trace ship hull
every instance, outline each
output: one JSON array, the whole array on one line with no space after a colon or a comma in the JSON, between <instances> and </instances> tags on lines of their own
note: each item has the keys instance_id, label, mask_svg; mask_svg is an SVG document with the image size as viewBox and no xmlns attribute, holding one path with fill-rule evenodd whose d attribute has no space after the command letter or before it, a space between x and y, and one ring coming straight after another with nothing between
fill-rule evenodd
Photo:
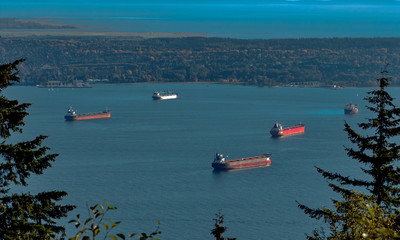
<instances>
[{"instance_id":1,"label":"ship hull","mask_svg":"<svg viewBox=\"0 0 400 240\"><path fill-rule=\"evenodd\" d=\"M344 114L350 115L357 114L358 113L358 109L345 109L344 112Z\"/></svg>"},{"instance_id":2,"label":"ship hull","mask_svg":"<svg viewBox=\"0 0 400 240\"><path fill-rule=\"evenodd\" d=\"M103 113L98 113L82 114L78 114L74 116L66 116L64 117L66 121L86 120L94 119L109 118L111 117L111 112L101 112Z\"/></svg>"},{"instance_id":3,"label":"ship hull","mask_svg":"<svg viewBox=\"0 0 400 240\"><path fill-rule=\"evenodd\" d=\"M215 162L212 163L212 167L216 170L224 170L245 169L250 168L265 167L270 166L272 162L271 163L270 156L272 155L263 155L259 156L239 159L227 160L223 163Z\"/></svg>"},{"instance_id":4,"label":"ship hull","mask_svg":"<svg viewBox=\"0 0 400 240\"><path fill-rule=\"evenodd\" d=\"M290 127L284 128L281 130L271 130L270 133L273 137L280 137L284 136L297 134L304 133L305 129L305 125L301 124Z\"/></svg>"}]
</instances>

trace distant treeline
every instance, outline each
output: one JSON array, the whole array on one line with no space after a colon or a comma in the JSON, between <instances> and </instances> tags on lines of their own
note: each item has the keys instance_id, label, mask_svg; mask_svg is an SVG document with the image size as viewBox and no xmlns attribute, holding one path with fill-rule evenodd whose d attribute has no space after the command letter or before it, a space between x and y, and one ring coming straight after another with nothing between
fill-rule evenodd
<instances>
[{"instance_id":1,"label":"distant treeline","mask_svg":"<svg viewBox=\"0 0 400 240\"><path fill-rule=\"evenodd\" d=\"M25 84L34 85L53 80L68 82L79 80L94 82L106 81L110 83L171 82L214 82L266 86L281 86L330 87L334 85L344 87L359 87L376 86L376 79L388 63L390 75L394 77L391 86L400 86L400 38L340 38L318 39L283 39L261 40L233 39L196 37L190 38L162 38L150 39L113 37L108 38L104 37L32 37L28 38L0 38L0 59L2 63L23 57L28 60L21 65L20 77Z\"/></svg>"}]
</instances>

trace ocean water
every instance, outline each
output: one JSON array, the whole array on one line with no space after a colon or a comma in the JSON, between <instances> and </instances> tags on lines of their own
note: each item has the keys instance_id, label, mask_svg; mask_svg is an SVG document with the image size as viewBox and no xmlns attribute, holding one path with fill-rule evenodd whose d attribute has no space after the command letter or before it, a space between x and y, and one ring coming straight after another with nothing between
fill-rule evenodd
<instances>
[{"instance_id":1,"label":"ocean water","mask_svg":"<svg viewBox=\"0 0 400 240\"><path fill-rule=\"evenodd\" d=\"M87 27L83 31L151 32L179 32L200 33L213 37L260 38L299 38L322 37L400 37L400 1L396 0L378 1L379 0L356 1L332 0L256 0L246 1L240 0L230 1L220 0L214 1L208 0L202 1L194 0L190 1L172 0L168 1L158 0L145 1L141 0L134 1L124 0L96 0L78 1L23 0L3 2L0 11L0 17L54 19L61 23L78 25Z\"/></svg>"},{"instance_id":2,"label":"ocean water","mask_svg":"<svg viewBox=\"0 0 400 240\"><path fill-rule=\"evenodd\" d=\"M28 87L14 87L7 89L5 96L34 104L30 108L23 134L17 140L29 139L40 134L50 136L44 144L60 155L53 166L43 174L29 178L29 191L65 190L69 193L64 203L74 204L78 207L67 220L72 219L78 212L85 216L85 204L101 203L105 200L118 207L117 211L109 215L109 219L123 221L117 229L124 233L153 231L160 220L161 240L196 240L213 239L210 233L216 213L220 212L225 216L226 236L244 240L271 239L277 240L304 239L305 233L309 233L320 223L308 218L297 206L296 200L311 207L330 206L330 198L337 197L328 187L325 181L315 170L315 166L353 176L360 175L359 165L345 155L344 146L351 146L343 129L344 120L357 130L357 123L364 122L370 114L365 107L366 103L363 99L369 89L349 89L335 90L312 88L263 88L227 85L191 84L147 84L143 85L101 85L85 89L51 89ZM270 167L224 172L214 172L211 163L216 152L227 154L231 158L243 157L267 153L272 153L272 163ZM81 113L99 111L107 108L112 111L112 118L72 122L67 122L62 118L70 105ZM271 138L268 131L276 121L287 126L301 122L307 126L304 134L281 138ZM176 90L180 96L178 100L155 101L151 99L152 90ZM359 105L360 113L352 116L344 115L343 108L349 101ZM393 96L398 98L400 89L389 89ZM73 234L73 227L66 224L69 234Z\"/></svg>"}]
</instances>

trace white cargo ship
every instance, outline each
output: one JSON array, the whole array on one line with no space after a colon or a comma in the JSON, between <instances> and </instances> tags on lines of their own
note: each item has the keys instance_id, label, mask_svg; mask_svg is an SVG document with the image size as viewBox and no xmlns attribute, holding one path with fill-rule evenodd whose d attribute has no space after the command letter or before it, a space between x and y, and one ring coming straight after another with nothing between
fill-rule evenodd
<instances>
[{"instance_id":1,"label":"white cargo ship","mask_svg":"<svg viewBox=\"0 0 400 240\"><path fill-rule=\"evenodd\" d=\"M153 94L152 98L155 100L161 100L176 99L178 98L178 94L172 91L154 91Z\"/></svg>"}]
</instances>

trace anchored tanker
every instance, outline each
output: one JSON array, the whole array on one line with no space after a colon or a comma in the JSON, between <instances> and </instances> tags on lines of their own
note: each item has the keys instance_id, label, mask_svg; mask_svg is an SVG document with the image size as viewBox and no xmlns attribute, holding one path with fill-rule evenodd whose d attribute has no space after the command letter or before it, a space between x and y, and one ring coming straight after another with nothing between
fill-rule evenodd
<instances>
[{"instance_id":1,"label":"anchored tanker","mask_svg":"<svg viewBox=\"0 0 400 240\"><path fill-rule=\"evenodd\" d=\"M271 162L270 158L272 154L263 154L259 156L250 157L235 159L229 160L225 159L224 155L220 153L216 153L214 160L212 163L212 167L216 170L226 170L239 169L248 168L261 167L270 166Z\"/></svg>"},{"instance_id":2,"label":"anchored tanker","mask_svg":"<svg viewBox=\"0 0 400 240\"><path fill-rule=\"evenodd\" d=\"M71 107L70 106L67 113L64 117L66 121L83 120L95 119L104 118L110 118L111 116L111 111L107 110L105 110L101 112L97 112L82 114L77 114L75 110Z\"/></svg>"},{"instance_id":3,"label":"anchored tanker","mask_svg":"<svg viewBox=\"0 0 400 240\"><path fill-rule=\"evenodd\" d=\"M303 124L298 124L293 126L287 127L284 128L281 123L275 123L271 130L270 129L270 133L273 137L277 137L289 135L303 133L305 130L305 125Z\"/></svg>"}]
</instances>

